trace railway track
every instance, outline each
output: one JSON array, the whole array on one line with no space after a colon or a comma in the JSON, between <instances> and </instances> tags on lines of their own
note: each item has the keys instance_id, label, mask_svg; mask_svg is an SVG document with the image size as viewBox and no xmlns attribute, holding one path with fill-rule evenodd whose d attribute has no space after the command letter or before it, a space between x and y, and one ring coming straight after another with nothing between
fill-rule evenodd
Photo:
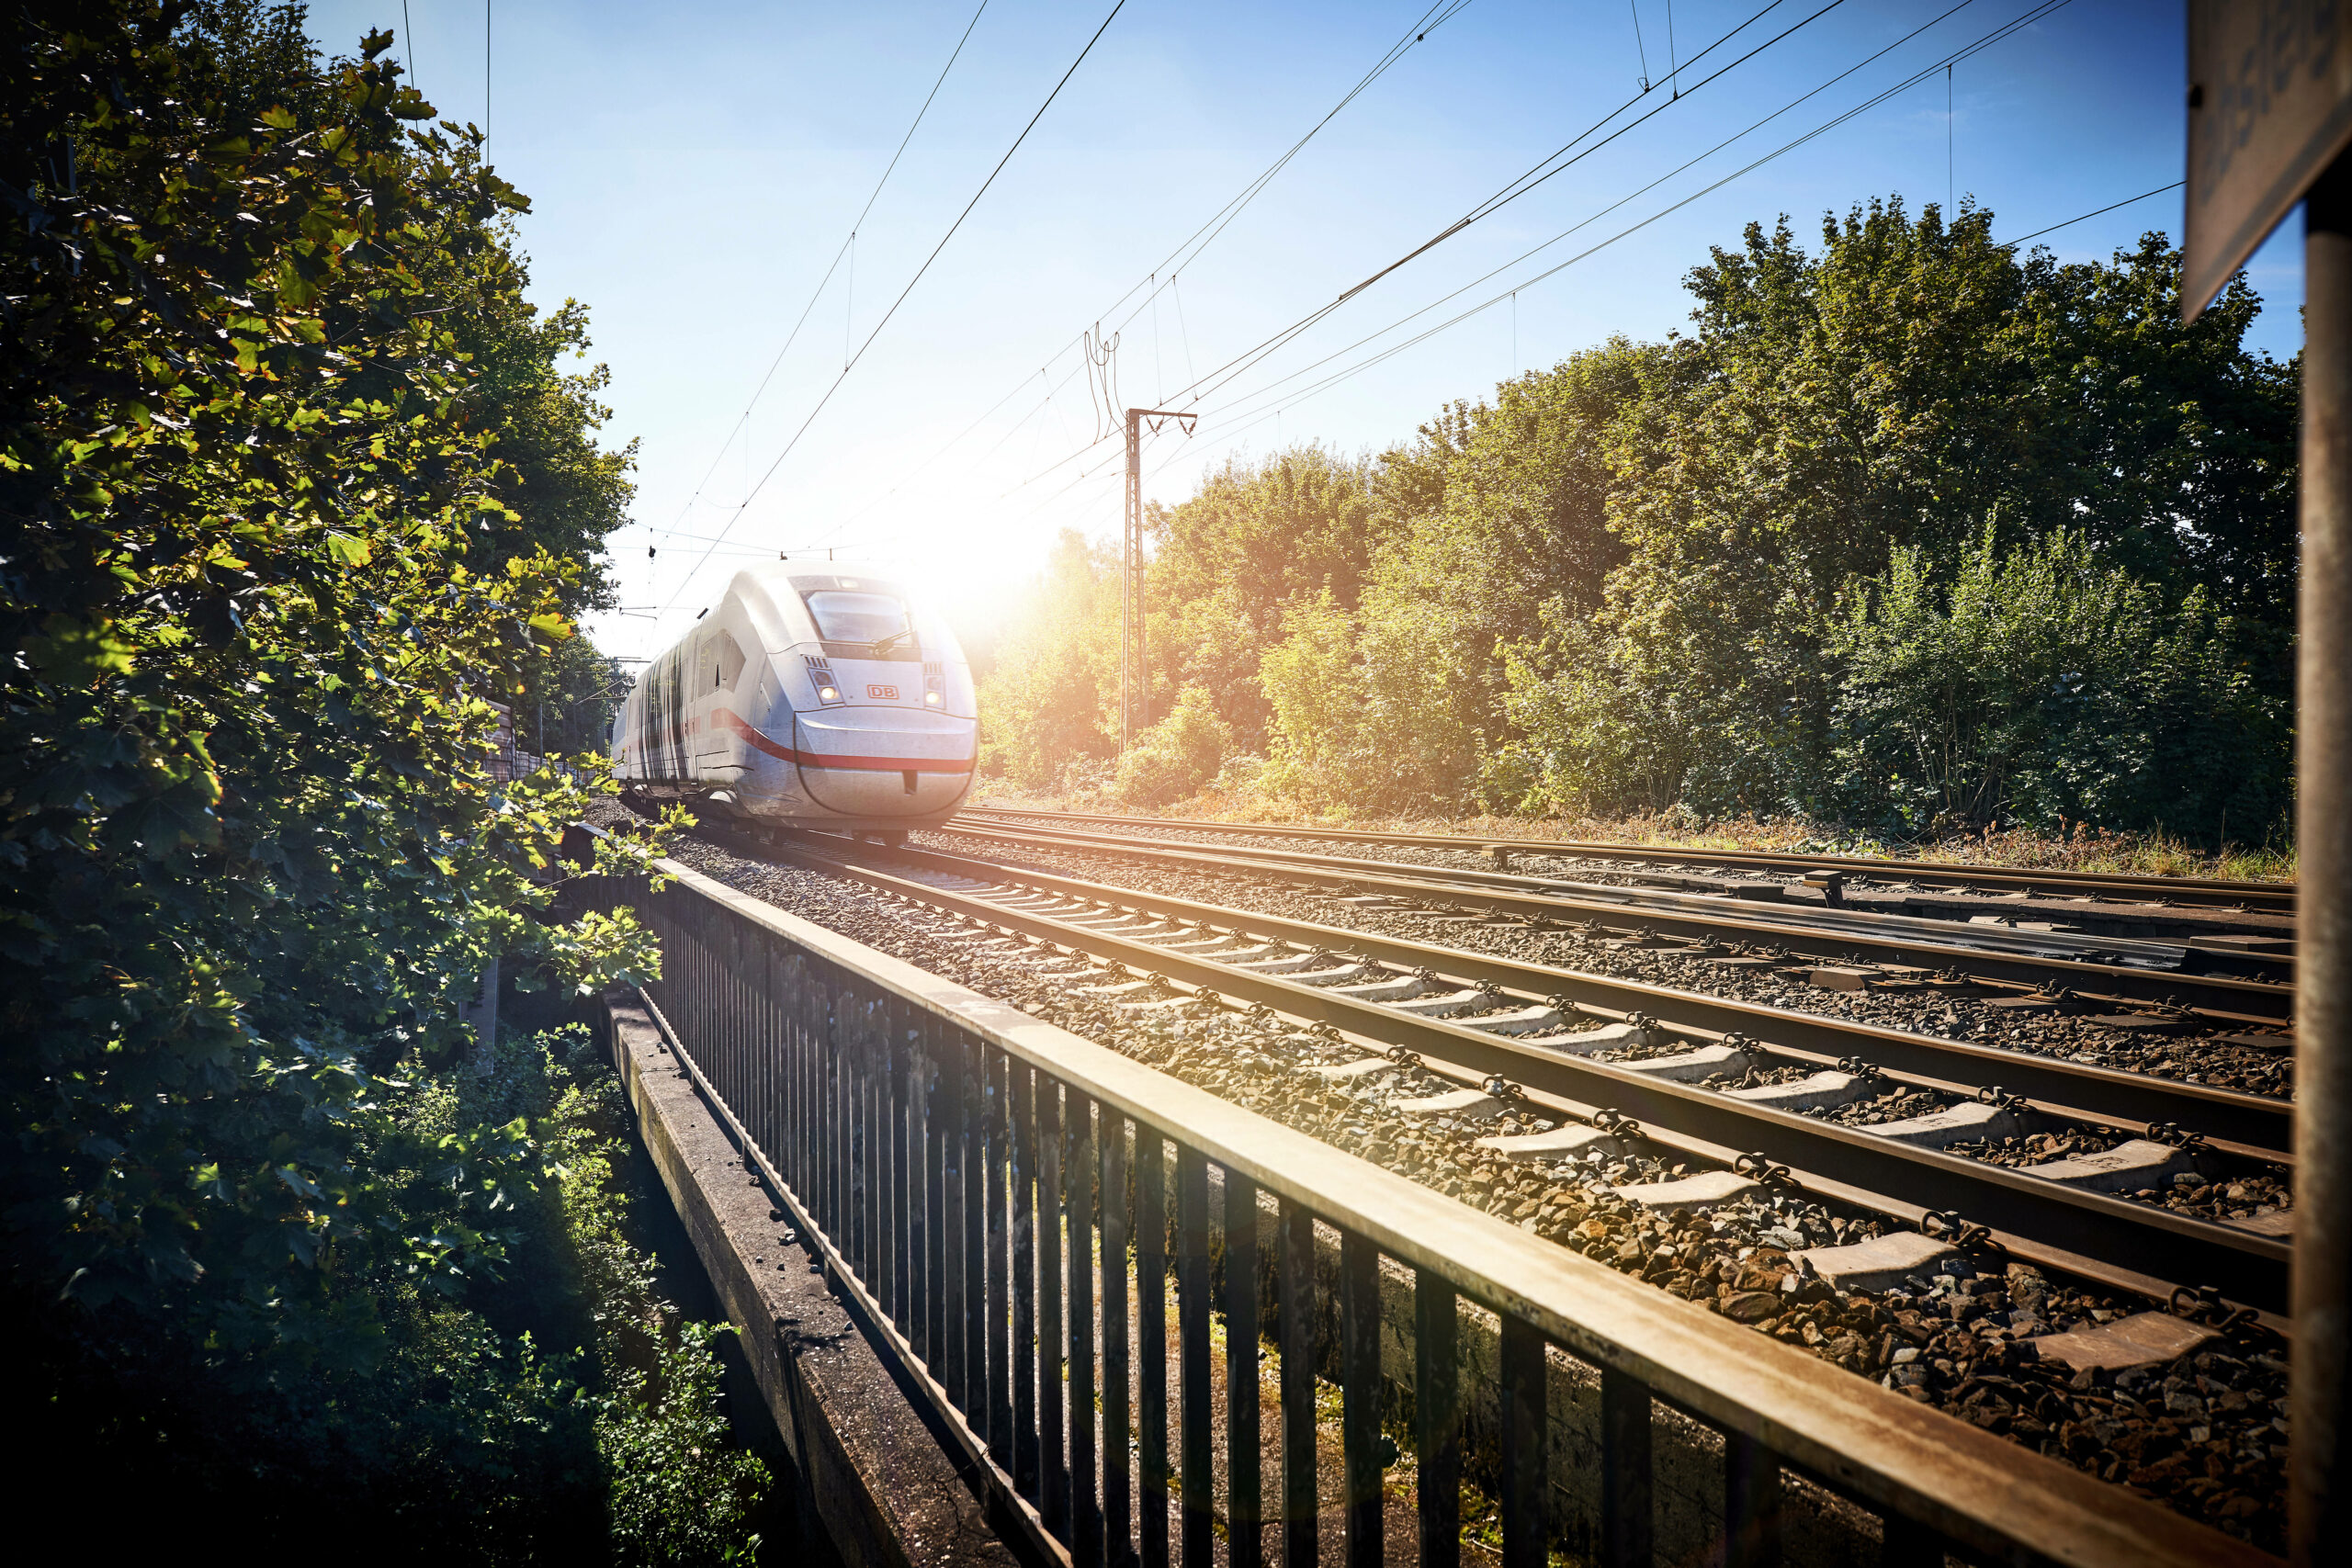
<instances>
[{"instance_id":1,"label":"railway track","mask_svg":"<svg viewBox=\"0 0 2352 1568\"><path fill-rule=\"evenodd\" d=\"M1609 887L1503 873L1386 863L1293 851L1234 848L1020 826L992 827L957 818L941 830L1010 848L1057 849L1139 860L1165 867L1264 876L1350 896L1385 896L1400 902L1565 924L1593 923L1629 937L1704 944L1728 941L1823 960L1829 965L1867 964L1923 984L2013 987L2016 1005L2106 1007L2126 1028L2160 1027L2185 1015L2220 1031L2280 1030L2292 1016L2291 961L2228 952L2205 954L2192 945L2119 942L1914 919L1860 911L1780 907L1666 891ZM2252 972L2234 975L2189 972L2182 962L2228 963Z\"/></svg>"},{"instance_id":2,"label":"railway track","mask_svg":"<svg viewBox=\"0 0 2352 1568\"><path fill-rule=\"evenodd\" d=\"M2083 1066L1118 887L929 850L887 851L808 836L755 843L730 832L707 835L734 852L795 862L971 923L975 941L1049 945L1088 965L1067 981L1127 1009L1249 1009L1316 1032L1334 1049L1333 1073L1374 1074L1402 1065L1459 1087L1464 1109L1498 1099L1560 1121L1554 1141L1620 1147L1638 1141L1704 1168L1690 1201L1723 1201L1770 1185L1945 1237L1969 1237L2008 1257L2118 1292L2171 1303L2184 1288L2276 1316L2285 1309L2289 1247L2281 1235L2199 1219L2107 1190L2114 1173L2039 1174L1951 1152L1951 1146L2051 1122L2147 1131L2116 1150L2127 1190L2189 1169L2284 1168L2293 1113L2285 1102ZM1800 1113L1893 1089L1925 1091L1950 1102L1926 1123L1853 1127ZM1756 1067L1785 1081L1737 1089Z\"/></svg>"},{"instance_id":3,"label":"railway track","mask_svg":"<svg viewBox=\"0 0 2352 1568\"><path fill-rule=\"evenodd\" d=\"M1630 845L1582 840L1527 839L1218 822L1186 818L1055 812L1012 807L969 807L959 818L1214 833L1246 839L1281 838L1345 843L1404 845L1478 855L1492 851L1645 866L1665 863L1798 876L1826 869L1928 887L2031 894L2052 898L2077 898L2291 915L2296 906L2293 884L1987 867L1885 858Z\"/></svg>"}]
</instances>

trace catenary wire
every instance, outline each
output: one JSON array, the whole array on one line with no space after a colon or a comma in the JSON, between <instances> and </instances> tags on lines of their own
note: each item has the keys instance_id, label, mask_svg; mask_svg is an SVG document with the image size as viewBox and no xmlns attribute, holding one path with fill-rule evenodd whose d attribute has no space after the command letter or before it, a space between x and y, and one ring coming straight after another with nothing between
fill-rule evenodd
<instances>
[{"instance_id":1,"label":"catenary wire","mask_svg":"<svg viewBox=\"0 0 2352 1568\"><path fill-rule=\"evenodd\" d=\"M2033 231L2016 240L1999 243L2002 248L2014 248L2041 236L2166 192L2181 188L2186 183L2185 179L2168 184Z\"/></svg>"},{"instance_id":2,"label":"catenary wire","mask_svg":"<svg viewBox=\"0 0 2352 1568\"><path fill-rule=\"evenodd\" d=\"M890 162L873 188L823 276L820 280L793 327L749 399L741 416L678 513L678 522L695 506L737 439L743 434L751 415L846 255L851 254L856 234L899 162L989 2L981 0L946 63L909 127Z\"/></svg>"},{"instance_id":3,"label":"catenary wire","mask_svg":"<svg viewBox=\"0 0 2352 1568\"><path fill-rule=\"evenodd\" d=\"M1214 370L1193 387L1179 389L1195 400L1233 379L1384 278L1601 149L1643 123L1844 4L1846 0L1830 0L1821 8L1697 83L1687 93L1678 90L1669 101L1638 117L1552 168L1547 168L1640 100L1638 96L1613 111L1439 232L1340 293L1333 299ZM1783 0L1774 0L1693 58L1695 62L1778 6Z\"/></svg>"},{"instance_id":4,"label":"catenary wire","mask_svg":"<svg viewBox=\"0 0 2352 1568\"><path fill-rule=\"evenodd\" d=\"M1127 0L1115 0L1114 6L999 162L843 368L722 526L719 536L725 538L743 513L788 457L967 219L1119 14ZM663 610L673 609L703 563L700 559L684 576Z\"/></svg>"},{"instance_id":5,"label":"catenary wire","mask_svg":"<svg viewBox=\"0 0 2352 1568\"><path fill-rule=\"evenodd\" d=\"M1962 0L1874 52L1661 175L1528 250L1417 310L1224 406L1220 412L1316 370L1510 270L1685 172L1881 59L1968 7L1974 0Z\"/></svg>"},{"instance_id":6,"label":"catenary wire","mask_svg":"<svg viewBox=\"0 0 2352 1568\"><path fill-rule=\"evenodd\" d=\"M1174 248L1144 280L1139 280L1096 315L1099 321L1113 314L1142 288L1151 288L1151 294L1114 325L1114 331L1142 310L1163 287L1174 294L1182 321L1180 271L1194 263L1316 135L1376 81L1409 50L1465 8L1473 0L1437 0L1336 104L1273 162ZM1029 378L1025 376L980 416L902 475L895 485L837 524L829 535L842 531L897 494L910 480L952 450L1017 394ZM1083 332L1065 341L1049 355L1041 370L1086 339ZM1185 343L1189 376L1192 359L1187 333Z\"/></svg>"},{"instance_id":7,"label":"catenary wire","mask_svg":"<svg viewBox=\"0 0 2352 1568\"><path fill-rule=\"evenodd\" d=\"M1409 339L1392 345L1312 385L1250 418L1249 423L1222 434L1217 444L1226 442L1287 408L1294 407L1330 387L1489 309L1516 292L1546 279L1868 111L1945 68L1941 60L1717 180L1558 264L1534 275ZM2048 0L1951 54L1951 60L1965 59L2068 5L2072 0ZM1207 413L1229 411L1262 393L1262 389Z\"/></svg>"},{"instance_id":8,"label":"catenary wire","mask_svg":"<svg viewBox=\"0 0 2352 1568\"><path fill-rule=\"evenodd\" d=\"M1656 115L1753 58L1843 4L1845 0L1829 0L1826 5L1716 71L1668 102L1635 118L1601 140L1547 169L1641 100L1644 93L1622 104L1477 205L1462 219L1307 314L1182 389L1177 393L1188 404L1228 383L1291 342L1376 282L1507 205ZM1693 56L1693 62L1706 57L1785 2L1772 0ZM1085 456L1100 440L1066 456L1049 468Z\"/></svg>"}]
</instances>

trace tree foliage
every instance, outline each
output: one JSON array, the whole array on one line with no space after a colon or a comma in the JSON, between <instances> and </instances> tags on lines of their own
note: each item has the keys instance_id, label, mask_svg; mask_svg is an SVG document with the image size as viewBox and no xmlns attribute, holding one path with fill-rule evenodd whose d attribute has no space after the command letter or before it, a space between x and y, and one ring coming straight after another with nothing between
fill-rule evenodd
<instances>
[{"instance_id":1,"label":"tree foliage","mask_svg":"<svg viewBox=\"0 0 2352 1568\"><path fill-rule=\"evenodd\" d=\"M2004 552L2065 531L2170 606L2194 594L2233 615L2238 649L2265 690L2282 688L2278 636L2290 604L2293 372L2241 346L2258 304L2241 278L2195 326L2177 320L2178 256L2154 235L2106 265L2069 265L1991 243L1989 213L1967 211L1949 226L1933 209L1915 221L1892 201L1825 222L1817 255L1798 247L1785 221L1692 272L1696 329L1672 386L1630 405L1617 431L1612 525L1628 547L1598 614L1580 626L1558 615L1551 646L1522 654L1522 679L1578 686L1554 711L1575 716L1566 727L1521 729L1552 799L1588 806L1688 804L1702 811L1831 807L1838 695L1848 673L1827 635L1849 587L1910 550L1923 571L1948 581L1984 534ZM2106 826L2167 826L2210 835L2217 817L2143 794ZM2267 793L2245 827L2255 830L2284 811L2282 757L2260 758ZM1977 801L1982 816L2040 809L2022 798ZM2129 765L2131 735L2107 740L2110 766Z\"/></svg>"},{"instance_id":2,"label":"tree foliage","mask_svg":"<svg viewBox=\"0 0 2352 1568\"><path fill-rule=\"evenodd\" d=\"M1256 677L1263 652L1283 635L1286 607L1324 593L1351 607L1384 534L1371 491L1368 464L1339 458L1319 447L1303 445L1252 463L1231 458L1206 475L1193 496L1173 509L1154 508L1149 519L1155 551L1149 569L1150 642L1156 648L1154 712L1168 711L1167 696L1184 688L1198 688L1247 747L1263 746L1268 714Z\"/></svg>"},{"instance_id":3,"label":"tree foliage","mask_svg":"<svg viewBox=\"0 0 2352 1568\"><path fill-rule=\"evenodd\" d=\"M1066 529L998 653L998 669L980 692L980 761L984 771L1038 789L1051 784L1071 765L1106 759L1118 750L1118 589L1116 558Z\"/></svg>"},{"instance_id":4,"label":"tree foliage","mask_svg":"<svg viewBox=\"0 0 2352 1568\"><path fill-rule=\"evenodd\" d=\"M2296 370L2244 347L2260 302L2241 278L2192 326L2178 321L2178 254L2153 233L2104 264L2069 264L1992 243L1988 211L1911 214L1892 199L1824 220L1817 250L1759 223L1689 274L1693 326L1659 343L1616 339L1499 386L1491 403L1451 403L1410 442L1343 471L1312 447L1227 466L1163 518L1148 578L1159 678L1201 689L1246 745L1267 747L1266 786L1317 804L1377 809L1805 811L1914 830L2007 818L2262 838L2285 821ZM2096 624L2156 665L2074 660L2099 690L2085 707L2053 687L2066 638ZM2008 716L1938 731L1921 682L2002 682L1974 697ZM1329 470L1347 504L1302 508L1294 474ZM2227 783L2190 764L2197 748L2233 759ZM2006 671L1945 670L1944 658L2007 660ZM1050 775L1057 752L1043 739L1029 775Z\"/></svg>"},{"instance_id":5,"label":"tree foliage","mask_svg":"<svg viewBox=\"0 0 2352 1568\"><path fill-rule=\"evenodd\" d=\"M259 1475L287 1461L330 1466L397 1383L446 1420L404 1428L434 1454L481 1451L478 1426L538 1430L579 1394L551 1360L497 1334L473 1309L515 1262L518 1216L546 1183L528 1120L452 1090L481 1056L458 1019L491 959L576 991L652 973L659 955L630 916L558 919L559 840L585 800L569 781L498 782L491 772L492 708L573 634L565 610L596 596L585 556L601 513L581 502L575 526L509 503L566 462L626 486L578 397L526 416L502 408L550 350L577 341L577 318L523 322L505 219L527 204L481 161L476 134L433 119L373 33L355 59L321 65L301 39L300 10L100 0L15 9L0 66L0 971L9 1306L52 1390L104 1388L127 1427L193 1412ZM643 848L605 843L599 867L640 866ZM514 434L529 418L563 435L536 451Z\"/></svg>"}]
</instances>

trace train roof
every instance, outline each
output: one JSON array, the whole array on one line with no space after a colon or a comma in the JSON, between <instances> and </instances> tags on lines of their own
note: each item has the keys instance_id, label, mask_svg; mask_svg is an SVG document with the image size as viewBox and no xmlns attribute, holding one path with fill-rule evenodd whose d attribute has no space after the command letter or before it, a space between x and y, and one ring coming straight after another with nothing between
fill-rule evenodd
<instances>
[{"instance_id":1,"label":"train roof","mask_svg":"<svg viewBox=\"0 0 2352 1568\"><path fill-rule=\"evenodd\" d=\"M797 563L781 561L743 570L739 575L752 578L765 587L786 582L794 592L804 592L829 590L885 592L904 595L905 588L893 574L880 570L870 570L849 562Z\"/></svg>"}]
</instances>

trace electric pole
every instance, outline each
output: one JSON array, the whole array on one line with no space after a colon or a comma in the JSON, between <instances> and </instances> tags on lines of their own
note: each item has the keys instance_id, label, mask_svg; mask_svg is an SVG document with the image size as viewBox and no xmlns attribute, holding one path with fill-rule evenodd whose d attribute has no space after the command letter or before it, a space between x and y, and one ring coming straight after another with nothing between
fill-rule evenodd
<instances>
[{"instance_id":1,"label":"electric pole","mask_svg":"<svg viewBox=\"0 0 2352 1568\"><path fill-rule=\"evenodd\" d=\"M1120 680L1123 753L1130 747L1136 735L1149 726L1149 694L1143 589L1143 512L1141 496L1140 442L1144 422L1149 420L1156 434L1162 421L1174 420L1188 436L1197 423L1196 413L1132 408L1125 411L1125 466L1124 541L1122 560Z\"/></svg>"}]
</instances>

